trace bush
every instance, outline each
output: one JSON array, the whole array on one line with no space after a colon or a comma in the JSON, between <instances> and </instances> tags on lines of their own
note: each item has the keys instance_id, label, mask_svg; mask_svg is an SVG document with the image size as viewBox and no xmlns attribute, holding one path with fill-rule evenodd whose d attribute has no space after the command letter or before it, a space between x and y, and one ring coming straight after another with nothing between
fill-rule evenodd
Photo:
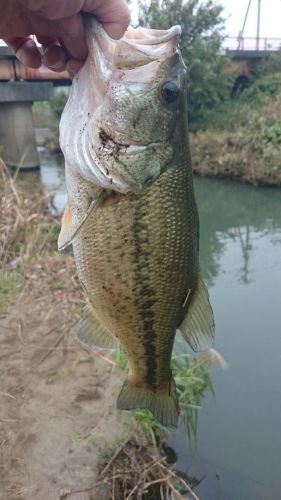
<instances>
[{"instance_id":1,"label":"bush","mask_svg":"<svg viewBox=\"0 0 281 500\"><path fill-rule=\"evenodd\" d=\"M62 90L55 93L53 98L50 101L50 107L52 114L53 112L54 117L60 120L60 118L68 98L68 93Z\"/></svg>"},{"instance_id":2,"label":"bush","mask_svg":"<svg viewBox=\"0 0 281 500\"><path fill-rule=\"evenodd\" d=\"M241 97L241 101L244 102L255 103L259 102L265 98L263 97L275 97L281 93L281 72L275 73L259 78L247 89L242 93Z\"/></svg>"}]
</instances>

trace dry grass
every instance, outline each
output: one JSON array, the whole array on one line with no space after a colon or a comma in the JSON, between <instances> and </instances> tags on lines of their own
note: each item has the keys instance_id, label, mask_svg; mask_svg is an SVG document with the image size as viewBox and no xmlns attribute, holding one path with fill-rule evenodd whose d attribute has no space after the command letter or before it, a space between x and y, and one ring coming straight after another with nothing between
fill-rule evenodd
<instances>
[{"instance_id":1,"label":"dry grass","mask_svg":"<svg viewBox=\"0 0 281 500\"><path fill-rule=\"evenodd\" d=\"M21 186L17 171L12 175L0 158L0 195L1 199L0 206L0 314L5 314L12 300L27 283L30 272L30 268L37 261L45 262L49 257L53 258L59 229L59 221L48 215L47 210L49 196L45 196L41 189L32 190L28 191Z\"/></svg>"},{"instance_id":2,"label":"dry grass","mask_svg":"<svg viewBox=\"0 0 281 500\"><path fill-rule=\"evenodd\" d=\"M219 114L207 130L198 132L191 135L191 148L194 171L200 175L230 178L256 185L281 186L281 124L280 120L281 104L281 95L271 98L267 97L260 101L255 101L251 104L241 100L233 103L230 107Z\"/></svg>"},{"instance_id":3,"label":"dry grass","mask_svg":"<svg viewBox=\"0 0 281 500\"><path fill-rule=\"evenodd\" d=\"M0 157L0 193L1 197L0 214L0 254L1 270L10 269L15 268L32 257L35 251L39 254L53 243L51 234L58 231L59 223L56 219L52 218L46 212L49 196L44 196L43 192L31 192L28 195L26 191L20 189L20 185L17 181L17 172L12 176L3 162Z\"/></svg>"},{"instance_id":4,"label":"dry grass","mask_svg":"<svg viewBox=\"0 0 281 500\"><path fill-rule=\"evenodd\" d=\"M115 450L109 449L104 453L105 457L100 463L100 471L97 480L91 485L89 485L85 488L75 489L77 488L62 490L60 493L60 500L67 499L81 493L91 492L91 498L96 498L102 500L200 500L192 488L198 484L195 480L192 486L185 478L179 475L176 471L173 464L170 464L166 456L162 450L162 441L157 448L149 443L148 437L143 434L143 430L134 425L127 437Z\"/></svg>"},{"instance_id":5,"label":"dry grass","mask_svg":"<svg viewBox=\"0 0 281 500\"><path fill-rule=\"evenodd\" d=\"M198 132L191 137L191 143L193 167L194 172L202 176L217 177L232 179L255 185L281 186L281 170L280 151L276 148L268 146L264 148L264 154L253 151L243 144L243 133L234 132L210 131Z\"/></svg>"},{"instance_id":6,"label":"dry grass","mask_svg":"<svg viewBox=\"0 0 281 500\"><path fill-rule=\"evenodd\" d=\"M109 461L107 461L100 474L100 478L107 490L106 497L111 500L140 500L144 499L149 500L182 500L187 498L199 500L197 496L185 479L179 476L172 465L168 463L167 458L161 450L161 445L157 448L151 446L139 436L137 431L134 427L134 433L132 430L127 439L117 450Z\"/></svg>"}]
</instances>

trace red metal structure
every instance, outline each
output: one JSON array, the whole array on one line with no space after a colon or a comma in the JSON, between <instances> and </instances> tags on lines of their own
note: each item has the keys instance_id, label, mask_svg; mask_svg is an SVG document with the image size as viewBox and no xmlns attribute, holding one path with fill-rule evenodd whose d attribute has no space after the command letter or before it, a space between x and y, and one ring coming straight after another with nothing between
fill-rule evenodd
<instances>
[{"instance_id":1,"label":"red metal structure","mask_svg":"<svg viewBox=\"0 0 281 500\"><path fill-rule=\"evenodd\" d=\"M27 68L23 65L15 58L9 57L8 58L0 56L0 81L18 81L22 80L33 81L51 81L55 84L61 82L70 83L69 75L66 71L60 72L54 72L45 67L42 67L38 69L33 69Z\"/></svg>"},{"instance_id":2,"label":"red metal structure","mask_svg":"<svg viewBox=\"0 0 281 500\"><path fill-rule=\"evenodd\" d=\"M65 84L70 84L69 74L65 71L61 72L54 72L43 66L38 69L33 69L27 68L17 60L15 56L1 39L0 42L0 81L16 81L25 80L30 81L52 81L55 85L60 83Z\"/></svg>"},{"instance_id":3,"label":"red metal structure","mask_svg":"<svg viewBox=\"0 0 281 500\"><path fill-rule=\"evenodd\" d=\"M266 38L248 37L240 36L236 37L232 36L225 37L224 46L227 50L244 51L258 51L256 52L263 51L274 52L281 51L281 38ZM257 49L257 44L259 41L259 49Z\"/></svg>"}]
</instances>

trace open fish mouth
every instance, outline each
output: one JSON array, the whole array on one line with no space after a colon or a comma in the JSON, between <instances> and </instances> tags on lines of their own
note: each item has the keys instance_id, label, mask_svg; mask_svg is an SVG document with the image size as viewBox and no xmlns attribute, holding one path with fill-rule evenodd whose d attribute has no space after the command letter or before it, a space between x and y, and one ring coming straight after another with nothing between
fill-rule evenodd
<instances>
[{"instance_id":1,"label":"open fish mouth","mask_svg":"<svg viewBox=\"0 0 281 500\"><path fill-rule=\"evenodd\" d=\"M101 63L100 69L102 72L106 68L102 65L106 64L107 75L110 70L121 69L135 69L150 63L150 62L163 60L178 51L179 38L182 30L180 26L176 25L167 30L146 29L142 27L134 28L129 26L121 40L115 40L111 38L93 16L86 16L85 21L86 25L87 41L90 56L96 59L96 61Z\"/></svg>"}]
</instances>

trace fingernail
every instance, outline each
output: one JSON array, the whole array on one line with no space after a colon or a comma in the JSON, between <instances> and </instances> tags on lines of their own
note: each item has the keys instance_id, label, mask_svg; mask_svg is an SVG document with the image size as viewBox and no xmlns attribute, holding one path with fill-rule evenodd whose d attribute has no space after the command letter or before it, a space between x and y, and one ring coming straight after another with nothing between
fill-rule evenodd
<instances>
[{"instance_id":1,"label":"fingernail","mask_svg":"<svg viewBox=\"0 0 281 500\"><path fill-rule=\"evenodd\" d=\"M57 63L52 65L47 66L54 71L63 71L65 68L65 64L63 64L60 62Z\"/></svg>"},{"instance_id":2,"label":"fingernail","mask_svg":"<svg viewBox=\"0 0 281 500\"><path fill-rule=\"evenodd\" d=\"M16 53L16 56L22 64L26 65L25 66L37 69L41 66L41 56L38 50L34 45L34 42L31 43L27 42L19 48Z\"/></svg>"},{"instance_id":3,"label":"fingernail","mask_svg":"<svg viewBox=\"0 0 281 500\"><path fill-rule=\"evenodd\" d=\"M43 64L49 68L54 71L62 71L65 69L66 65L66 55L63 49L60 47L56 45L49 45L44 51L44 53L42 58Z\"/></svg>"},{"instance_id":4,"label":"fingernail","mask_svg":"<svg viewBox=\"0 0 281 500\"><path fill-rule=\"evenodd\" d=\"M85 62L85 61L78 60L74 59L71 59L67 62L66 67L66 68L70 75L72 76L78 73L83 66Z\"/></svg>"}]
</instances>

